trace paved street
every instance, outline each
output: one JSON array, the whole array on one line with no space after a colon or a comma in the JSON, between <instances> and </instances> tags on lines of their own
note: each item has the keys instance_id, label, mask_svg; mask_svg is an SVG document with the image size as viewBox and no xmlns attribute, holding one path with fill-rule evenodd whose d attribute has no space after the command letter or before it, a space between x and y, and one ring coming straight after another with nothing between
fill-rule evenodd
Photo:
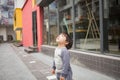
<instances>
[{"instance_id":1,"label":"paved street","mask_svg":"<svg viewBox=\"0 0 120 80\"><path fill-rule=\"evenodd\" d=\"M41 53L35 53L29 54L25 52L24 51L24 47L16 47L10 43L11 44L5 43L4 44L0 44L0 80L47 80L47 78L46 77L51 75L50 72L52 63L52 59L54 58L45 55ZM112 78L100 73L86 69L87 68L79 67L77 66L72 64L73 74L73 76L74 80L116 80Z\"/></svg>"},{"instance_id":2,"label":"paved street","mask_svg":"<svg viewBox=\"0 0 120 80\"><path fill-rule=\"evenodd\" d=\"M37 80L31 73L27 67L25 65L15 53L11 46L8 44L0 44L0 80Z\"/></svg>"}]
</instances>

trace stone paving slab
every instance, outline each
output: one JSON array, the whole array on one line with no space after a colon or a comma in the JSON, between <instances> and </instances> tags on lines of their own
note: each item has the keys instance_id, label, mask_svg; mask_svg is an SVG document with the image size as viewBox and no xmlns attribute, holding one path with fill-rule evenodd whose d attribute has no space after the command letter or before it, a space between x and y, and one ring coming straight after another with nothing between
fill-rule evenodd
<instances>
[{"instance_id":1,"label":"stone paving slab","mask_svg":"<svg viewBox=\"0 0 120 80\"><path fill-rule=\"evenodd\" d=\"M11 45L15 51L18 56L19 58L20 56L20 58L28 68L31 72L37 79L38 80L47 80L47 78L45 77L52 75L50 72L50 68L51 69L49 65L48 67L48 65L43 63L43 62L32 56L32 54L27 54L29 53L24 52L24 50L18 49L20 48L13 46L15 45Z\"/></svg>"}]
</instances>

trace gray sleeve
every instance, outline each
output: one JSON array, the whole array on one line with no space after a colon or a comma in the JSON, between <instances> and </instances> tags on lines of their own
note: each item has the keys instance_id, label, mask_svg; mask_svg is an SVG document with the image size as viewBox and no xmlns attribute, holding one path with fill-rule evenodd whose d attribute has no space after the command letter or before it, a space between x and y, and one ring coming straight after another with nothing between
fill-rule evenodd
<instances>
[{"instance_id":1,"label":"gray sleeve","mask_svg":"<svg viewBox=\"0 0 120 80\"><path fill-rule=\"evenodd\" d=\"M53 64L52 68L55 70L56 69L55 62L53 59Z\"/></svg>"},{"instance_id":2,"label":"gray sleeve","mask_svg":"<svg viewBox=\"0 0 120 80\"><path fill-rule=\"evenodd\" d=\"M56 68L54 59L53 58L53 62L52 69L54 69L55 71ZM55 50L54 53L55 55Z\"/></svg>"},{"instance_id":3,"label":"gray sleeve","mask_svg":"<svg viewBox=\"0 0 120 80\"><path fill-rule=\"evenodd\" d=\"M63 50L61 55L63 64L62 75L63 77L67 74L70 67L70 55L68 51L69 50Z\"/></svg>"}]
</instances>

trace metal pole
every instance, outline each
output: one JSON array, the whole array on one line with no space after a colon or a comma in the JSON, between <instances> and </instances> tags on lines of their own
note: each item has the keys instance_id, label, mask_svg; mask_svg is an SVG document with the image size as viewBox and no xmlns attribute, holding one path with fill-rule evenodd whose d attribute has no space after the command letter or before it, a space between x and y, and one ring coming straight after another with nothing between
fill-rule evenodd
<instances>
[{"instance_id":1,"label":"metal pole","mask_svg":"<svg viewBox=\"0 0 120 80\"><path fill-rule=\"evenodd\" d=\"M100 24L100 48L102 54L104 52L103 39L103 34L104 36L103 31L103 0L99 0L99 14L100 18L99 16Z\"/></svg>"},{"instance_id":2,"label":"metal pole","mask_svg":"<svg viewBox=\"0 0 120 80\"><path fill-rule=\"evenodd\" d=\"M58 31L57 31L59 35L60 33L60 25L59 12L59 5L60 1L57 0L56 2L57 8L57 27Z\"/></svg>"},{"instance_id":3,"label":"metal pole","mask_svg":"<svg viewBox=\"0 0 120 80\"><path fill-rule=\"evenodd\" d=\"M100 49L101 53L104 53L108 51L108 33L107 35L108 29L107 31L108 23L107 25L108 21L107 22L105 18L104 20L104 7L103 0L99 0L99 12L100 18L99 16L100 20Z\"/></svg>"},{"instance_id":4,"label":"metal pole","mask_svg":"<svg viewBox=\"0 0 120 80\"><path fill-rule=\"evenodd\" d=\"M50 46L50 35L51 37L50 32L50 17L49 10L50 12L49 7L48 5L48 43Z\"/></svg>"},{"instance_id":5,"label":"metal pole","mask_svg":"<svg viewBox=\"0 0 120 80\"><path fill-rule=\"evenodd\" d=\"M75 37L76 39L75 34L75 0L72 0L72 19L73 25L72 23L73 29L73 49L75 49L75 42L76 44Z\"/></svg>"},{"instance_id":6,"label":"metal pole","mask_svg":"<svg viewBox=\"0 0 120 80\"><path fill-rule=\"evenodd\" d=\"M108 52L109 51L108 42L108 34L109 20L109 0L104 0L104 29L103 27L104 35L104 45L103 43L104 48L104 52Z\"/></svg>"}]
</instances>

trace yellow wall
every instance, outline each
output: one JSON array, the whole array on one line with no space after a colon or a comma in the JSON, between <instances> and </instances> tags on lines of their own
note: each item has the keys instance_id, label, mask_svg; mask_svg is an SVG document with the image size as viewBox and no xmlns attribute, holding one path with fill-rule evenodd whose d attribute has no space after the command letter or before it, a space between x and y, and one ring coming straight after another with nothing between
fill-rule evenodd
<instances>
[{"instance_id":1,"label":"yellow wall","mask_svg":"<svg viewBox=\"0 0 120 80\"><path fill-rule=\"evenodd\" d=\"M22 12L20 8L16 8L14 14L14 30L17 28L22 28Z\"/></svg>"},{"instance_id":2,"label":"yellow wall","mask_svg":"<svg viewBox=\"0 0 120 80\"><path fill-rule=\"evenodd\" d=\"M21 31L16 31L16 35L17 33L16 38L19 42L20 41L22 40L22 35Z\"/></svg>"},{"instance_id":3,"label":"yellow wall","mask_svg":"<svg viewBox=\"0 0 120 80\"><path fill-rule=\"evenodd\" d=\"M21 40L23 38L21 36L22 34L20 30L16 30L19 28L20 29L21 28L22 30L22 10L20 8L16 8L14 12L14 29L16 33L16 40Z\"/></svg>"},{"instance_id":4,"label":"yellow wall","mask_svg":"<svg viewBox=\"0 0 120 80\"><path fill-rule=\"evenodd\" d=\"M36 3L36 0L32 0L32 7L34 7Z\"/></svg>"}]
</instances>

